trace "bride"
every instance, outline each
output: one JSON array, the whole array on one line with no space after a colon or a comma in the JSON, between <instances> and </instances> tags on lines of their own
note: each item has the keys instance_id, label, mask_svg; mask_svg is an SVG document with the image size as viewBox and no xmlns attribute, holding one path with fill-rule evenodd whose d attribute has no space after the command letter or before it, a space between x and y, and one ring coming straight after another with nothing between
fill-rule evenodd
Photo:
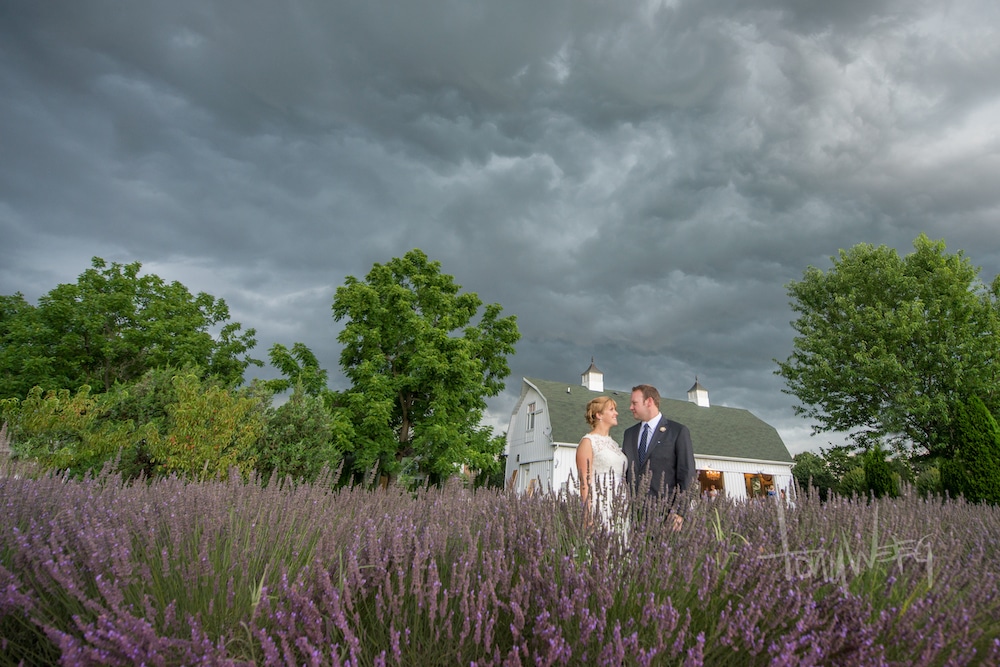
<instances>
[{"instance_id":1,"label":"bride","mask_svg":"<svg viewBox=\"0 0 1000 667\"><path fill-rule=\"evenodd\" d=\"M615 402L609 397L601 396L591 400L586 407L585 417L592 430L580 440L576 454L576 462L582 501L588 511L587 515L588 523L595 510L607 527L613 527L612 500L619 484L623 481L627 460L619 445L609 434L610 429L618 423L618 413Z\"/></svg>"}]
</instances>

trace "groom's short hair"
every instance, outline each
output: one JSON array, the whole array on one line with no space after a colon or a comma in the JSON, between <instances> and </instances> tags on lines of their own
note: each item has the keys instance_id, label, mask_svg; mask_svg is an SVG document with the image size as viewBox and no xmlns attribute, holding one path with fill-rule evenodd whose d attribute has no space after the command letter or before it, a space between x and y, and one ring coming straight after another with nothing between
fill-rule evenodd
<instances>
[{"instance_id":1,"label":"groom's short hair","mask_svg":"<svg viewBox=\"0 0 1000 667\"><path fill-rule=\"evenodd\" d=\"M660 395L658 391L654 386L646 384L641 384L632 388L632 392L639 391L643 394L643 401L650 399L652 399L656 407L659 408L660 402Z\"/></svg>"}]
</instances>

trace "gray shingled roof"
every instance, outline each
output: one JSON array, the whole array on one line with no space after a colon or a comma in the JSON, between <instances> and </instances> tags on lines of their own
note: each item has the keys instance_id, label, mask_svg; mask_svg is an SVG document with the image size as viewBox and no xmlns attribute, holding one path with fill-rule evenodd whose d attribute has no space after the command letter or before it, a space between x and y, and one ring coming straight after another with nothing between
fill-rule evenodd
<instances>
[{"instance_id":1,"label":"gray shingled roof","mask_svg":"<svg viewBox=\"0 0 1000 667\"><path fill-rule=\"evenodd\" d=\"M686 425L690 429L696 456L721 456L792 463L792 458L776 430L746 410L719 406L701 407L685 400L661 398L660 411L669 418ZM611 436L620 443L625 429L636 422L629 411L630 390L605 389L601 392L591 391L582 385L529 378L524 378L541 392L546 399L552 431L551 436L555 442L576 443L590 430L583 417L586 404L594 397L605 395L615 400L619 413L619 425L611 430Z\"/></svg>"}]
</instances>

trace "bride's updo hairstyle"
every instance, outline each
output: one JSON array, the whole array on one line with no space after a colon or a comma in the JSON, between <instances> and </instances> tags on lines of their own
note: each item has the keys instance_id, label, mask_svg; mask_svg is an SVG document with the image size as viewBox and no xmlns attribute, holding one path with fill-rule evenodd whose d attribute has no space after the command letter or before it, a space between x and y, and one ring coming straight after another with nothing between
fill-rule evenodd
<instances>
[{"instance_id":1,"label":"bride's updo hairstyle","mask_svg":"<svg viewBox=\"0 0 1000 667\"><path fill-rule=\"evenodd\" d=\"M585 411L585 419L589 426L594 427L598 420L598 416L602 413L609 407L616 407L615 401L607 396L599 396L588 402Z\"/></svg>"}]
</instances>

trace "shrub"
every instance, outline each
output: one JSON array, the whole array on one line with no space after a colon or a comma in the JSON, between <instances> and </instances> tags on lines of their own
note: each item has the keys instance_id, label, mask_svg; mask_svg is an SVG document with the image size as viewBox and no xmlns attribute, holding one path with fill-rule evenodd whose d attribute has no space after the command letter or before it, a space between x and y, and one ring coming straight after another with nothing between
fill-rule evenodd
<instances>
[{"instance_id":1,"label":"shrub","mask_svg":"<svg viewBox=\"0 0 1000 667\"><path fill-rule=\"evenodd\" d=\"M253 389L229 389L213 380L202 381L194 368L180 370L162 369L148 372L136 385L118 385L110 392L93 396L86 385L73 394L67 390L47 391L35 386L24 400L10 399L0 402L3 418L10 421L14 454L21 458L37 461L44 468L67 471L76 476L97 472L111 463L127 478L173 474L190 477L227 475L232 467L248 474L253 466L253 447L263 435L268 396Z\"/></svg>"},{"instance_id":2,"label":"shrub","mask_svg":"<svg viewBox=\"0 0 1000 667\"><path fill-rule=\"evenodd\" d=\"M942 494L943 490L941 482L941 476L939 467L929 467L920 472L917 477L915 485L917 490L921 497L928 498Z\"/></svg>"},{"instance_id":3,"label":"shrub","mask_svg":"<svg viewBox=\"0 0 1000 667\"><path fill-rule=\"evenodd\" d=\"M335 469L342 458L334 443L335 419L321 397L308 394L298 385L287 401L279 407L269 410L264 434L254 449L257 470L265 480L274 475L279 479L290 478L313 482L324 468Z\"/></svg>"},{"instance_id":4,"label":"shrub","mask_svg":"<svg viewBox=\"0 0 1000 667\"><path fill-rule=\"evenodd\" d=\"M865 454L863 465L867 489L876 499L885 496L894 497L898 495L899 491L898 483L890 465L887 461L885 451L877 443Z\"/></svg>"},{"instance_id":5,"label":"shrub","mask_svg":"<svg viewBox=\"0 0 1000 667\"><path fill-rule=\"evenodd\" d=\"M67 471L75 475L98 471L123 448L128 448L136 440L142 438L145 431L136 431L131 423L105 421L102 397L92 395L90 386L83 386L74 393L67 390L45 391L39 386L30 390L24 400L8 399L2 402L2 418L10 423L11 450L17 458L35 460L43 467Z\"/></svg>"},{"instance_id":6,"label":"shrub","mask_svg":"<svg viewBox=\"0 0 1000 667\"><path fill-rule=\"evenodd\" d=\"M179 373L172 378L178 401L168 405L169 427L164 437L149 437L148 444L150 453L158 468L168 474L174 473L193 478L200 476L217 477L227 475L230 469L235 468L247 475L253 468L253 448L263 434L265 425L265 410L261 396L233 391L214 385L204 386L195 373Z\"/></svg>"},{"instance_id":7,"label":"shrub","mask_svg":"<svg viewBox=\"0 0 1000 667\"><path fill-rule=\"evenodd\" d=\"M840 494L846 497L866 497L868 493L868 487L866 482L864 469L859 466L845 473L838 485L838 490Z\"/></svg>"},{"instance_id":8,"label":"shrub","mask_svg":"<svg viewBox=\"0 0 1000 667\"><path fill-rule=\"evenodd\" d=\"M821 499L825 501L830 491L836 487L837 481L826 460L813 452L803 452L794 456L795 464L792 469L792 474L800 488L805 489L813 488L817 491Z\"/></svg>"},{"instance_id":9,"label":"shrub","mask_svg":"<svg viewBox=\"0 0 1000 667\"><path fill-rule=\"evenodd\" d=\"M972 502L1000 503L1000 427L983 402L977 397L972 397L967 403L957 405L953 421L954 433L953 449L955 454L953 459L943 462L941 468L941 479L943 487L952 495L963 495Z\"/></svg>"}]
</instances>

